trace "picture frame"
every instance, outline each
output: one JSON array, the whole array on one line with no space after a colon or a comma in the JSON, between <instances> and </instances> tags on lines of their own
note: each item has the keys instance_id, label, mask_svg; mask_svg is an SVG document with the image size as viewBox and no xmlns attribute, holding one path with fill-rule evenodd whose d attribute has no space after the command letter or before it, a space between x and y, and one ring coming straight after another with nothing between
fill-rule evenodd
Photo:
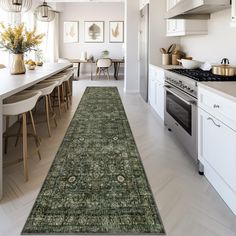
<instances>
[{"instance_id":1,"label":"picture frame","mask_svg":"<svg viewBox=\"0 0 236 236\"><path fill-rule=\"evenodd\" d=\"M104 43L104 21L85 21L84 24L84 39L85 43Z\"/></svg>"},{"instance_id":2,"label":"picture frame","mask_svg":"<svg viewBox=\"0 0 236 236\"><path fill-rule=\"evenodd\" d=\"M124 21L110 21L109 24L109 42L112 43L123 43L124 41Z\"/></svg>"},{"instance_id":3,"label":"picture frame","mask_svg":"<svg viewBox=\"0 0 236 236\"><path fill-rule=\"evenodd\" d=\"M65 21L64 24L64 43L78 43L79 41L79 22L77 21Z\"/></svg>"}]
</instances>

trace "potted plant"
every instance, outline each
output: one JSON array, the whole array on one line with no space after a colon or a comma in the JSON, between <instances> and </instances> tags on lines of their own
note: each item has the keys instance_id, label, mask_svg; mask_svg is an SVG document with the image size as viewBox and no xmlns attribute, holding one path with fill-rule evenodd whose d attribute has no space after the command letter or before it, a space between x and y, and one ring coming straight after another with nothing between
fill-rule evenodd
<instances>
[{"instance_id":1,"label":"potted plant","mask_svg":"<svg viewBox=\"0 0 236 236\"><path fill-rule=\"evenodd\" d=\"M107 58L109 55L109 51L108 50L104 50L103 52L102 50L102 56L100 57L104 58Z\"/></svg>"},{"instance_id":2,"label":"potted plant","mask_svg":"<svg viewBox=\"0 0 236 236\"><path fill-rule=\"evenodd\" d=\"M24 61L24 53L29 52L27 51L35 50L38 45L42 43L42 40L44 36L43 34L36 34L36 27L35 29L31 31L27 31L23 23L15 27L11 27L11 26L6 27L2 22L0 25L2 29L0 33L0 47L5 49L9 51L13 55L13 59L11 67L11 74L24 74L26 70L25 68Z\"/></svg>"}]
</instances>

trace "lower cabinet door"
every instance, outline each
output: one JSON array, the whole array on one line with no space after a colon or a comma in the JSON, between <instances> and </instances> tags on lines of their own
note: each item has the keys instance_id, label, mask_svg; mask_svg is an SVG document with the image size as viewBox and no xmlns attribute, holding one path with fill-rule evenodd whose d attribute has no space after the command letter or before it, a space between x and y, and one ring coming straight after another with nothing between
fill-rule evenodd
<instances>
[{"instance_id":1,"label":"lower cabinet door","mask_svg":"<svg viewBox=\"0 0 236 236\"><path fill-rule=\"evenodd\" d=\"M199 159L201 159L208 164L236 194L236 132L229 127L206 112L199 108Z\"/></svg>"},{"instance_id":2,"label":"lower cabinet door","mask_svg":"<svg viewBox=\"0 0 236 236\"><path fill-rule=\"evenodd\" d=\"M161 118L163 121L164 119L164 84L163 84L159 82L157 82L156 85L156 111Z\"/></svg>"}]
</instances>

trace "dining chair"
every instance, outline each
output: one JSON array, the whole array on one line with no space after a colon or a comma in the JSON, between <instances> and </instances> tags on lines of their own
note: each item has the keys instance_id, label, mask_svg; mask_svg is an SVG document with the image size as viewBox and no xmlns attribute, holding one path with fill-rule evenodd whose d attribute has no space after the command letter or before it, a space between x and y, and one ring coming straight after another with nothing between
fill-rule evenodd
<instances>
[{"instance_id":1,"label":"dining chair","mask_svg":"<svg viewBox=\"0 0 236 236\"><path fill-rule=\"evenodd\" d=\"M101 72L103 72L104 76L107 76L108 80L110 80L109 69L112 65L112 60L109 58L101 58L97 60L96 63L96 79L98 76L100 80L100 78Z\"/></svg>"}]
</instances>

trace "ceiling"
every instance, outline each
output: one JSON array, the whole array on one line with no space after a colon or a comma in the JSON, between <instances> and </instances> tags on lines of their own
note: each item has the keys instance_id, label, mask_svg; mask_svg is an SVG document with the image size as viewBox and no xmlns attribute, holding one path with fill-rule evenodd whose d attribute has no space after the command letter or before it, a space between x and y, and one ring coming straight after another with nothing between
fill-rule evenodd
<instances>
[{"instance_id":1,"label":"ceiling","mask_svg":"<svg viewBox=\"0 0 236 236\"><path fill-rule=\"evenodd\" d=\"M116 2L123 2L126 0L48 0L48 2L61 2L65 3L80 2L111 2L109 3Z\"/></svg>"}]
</instances>

